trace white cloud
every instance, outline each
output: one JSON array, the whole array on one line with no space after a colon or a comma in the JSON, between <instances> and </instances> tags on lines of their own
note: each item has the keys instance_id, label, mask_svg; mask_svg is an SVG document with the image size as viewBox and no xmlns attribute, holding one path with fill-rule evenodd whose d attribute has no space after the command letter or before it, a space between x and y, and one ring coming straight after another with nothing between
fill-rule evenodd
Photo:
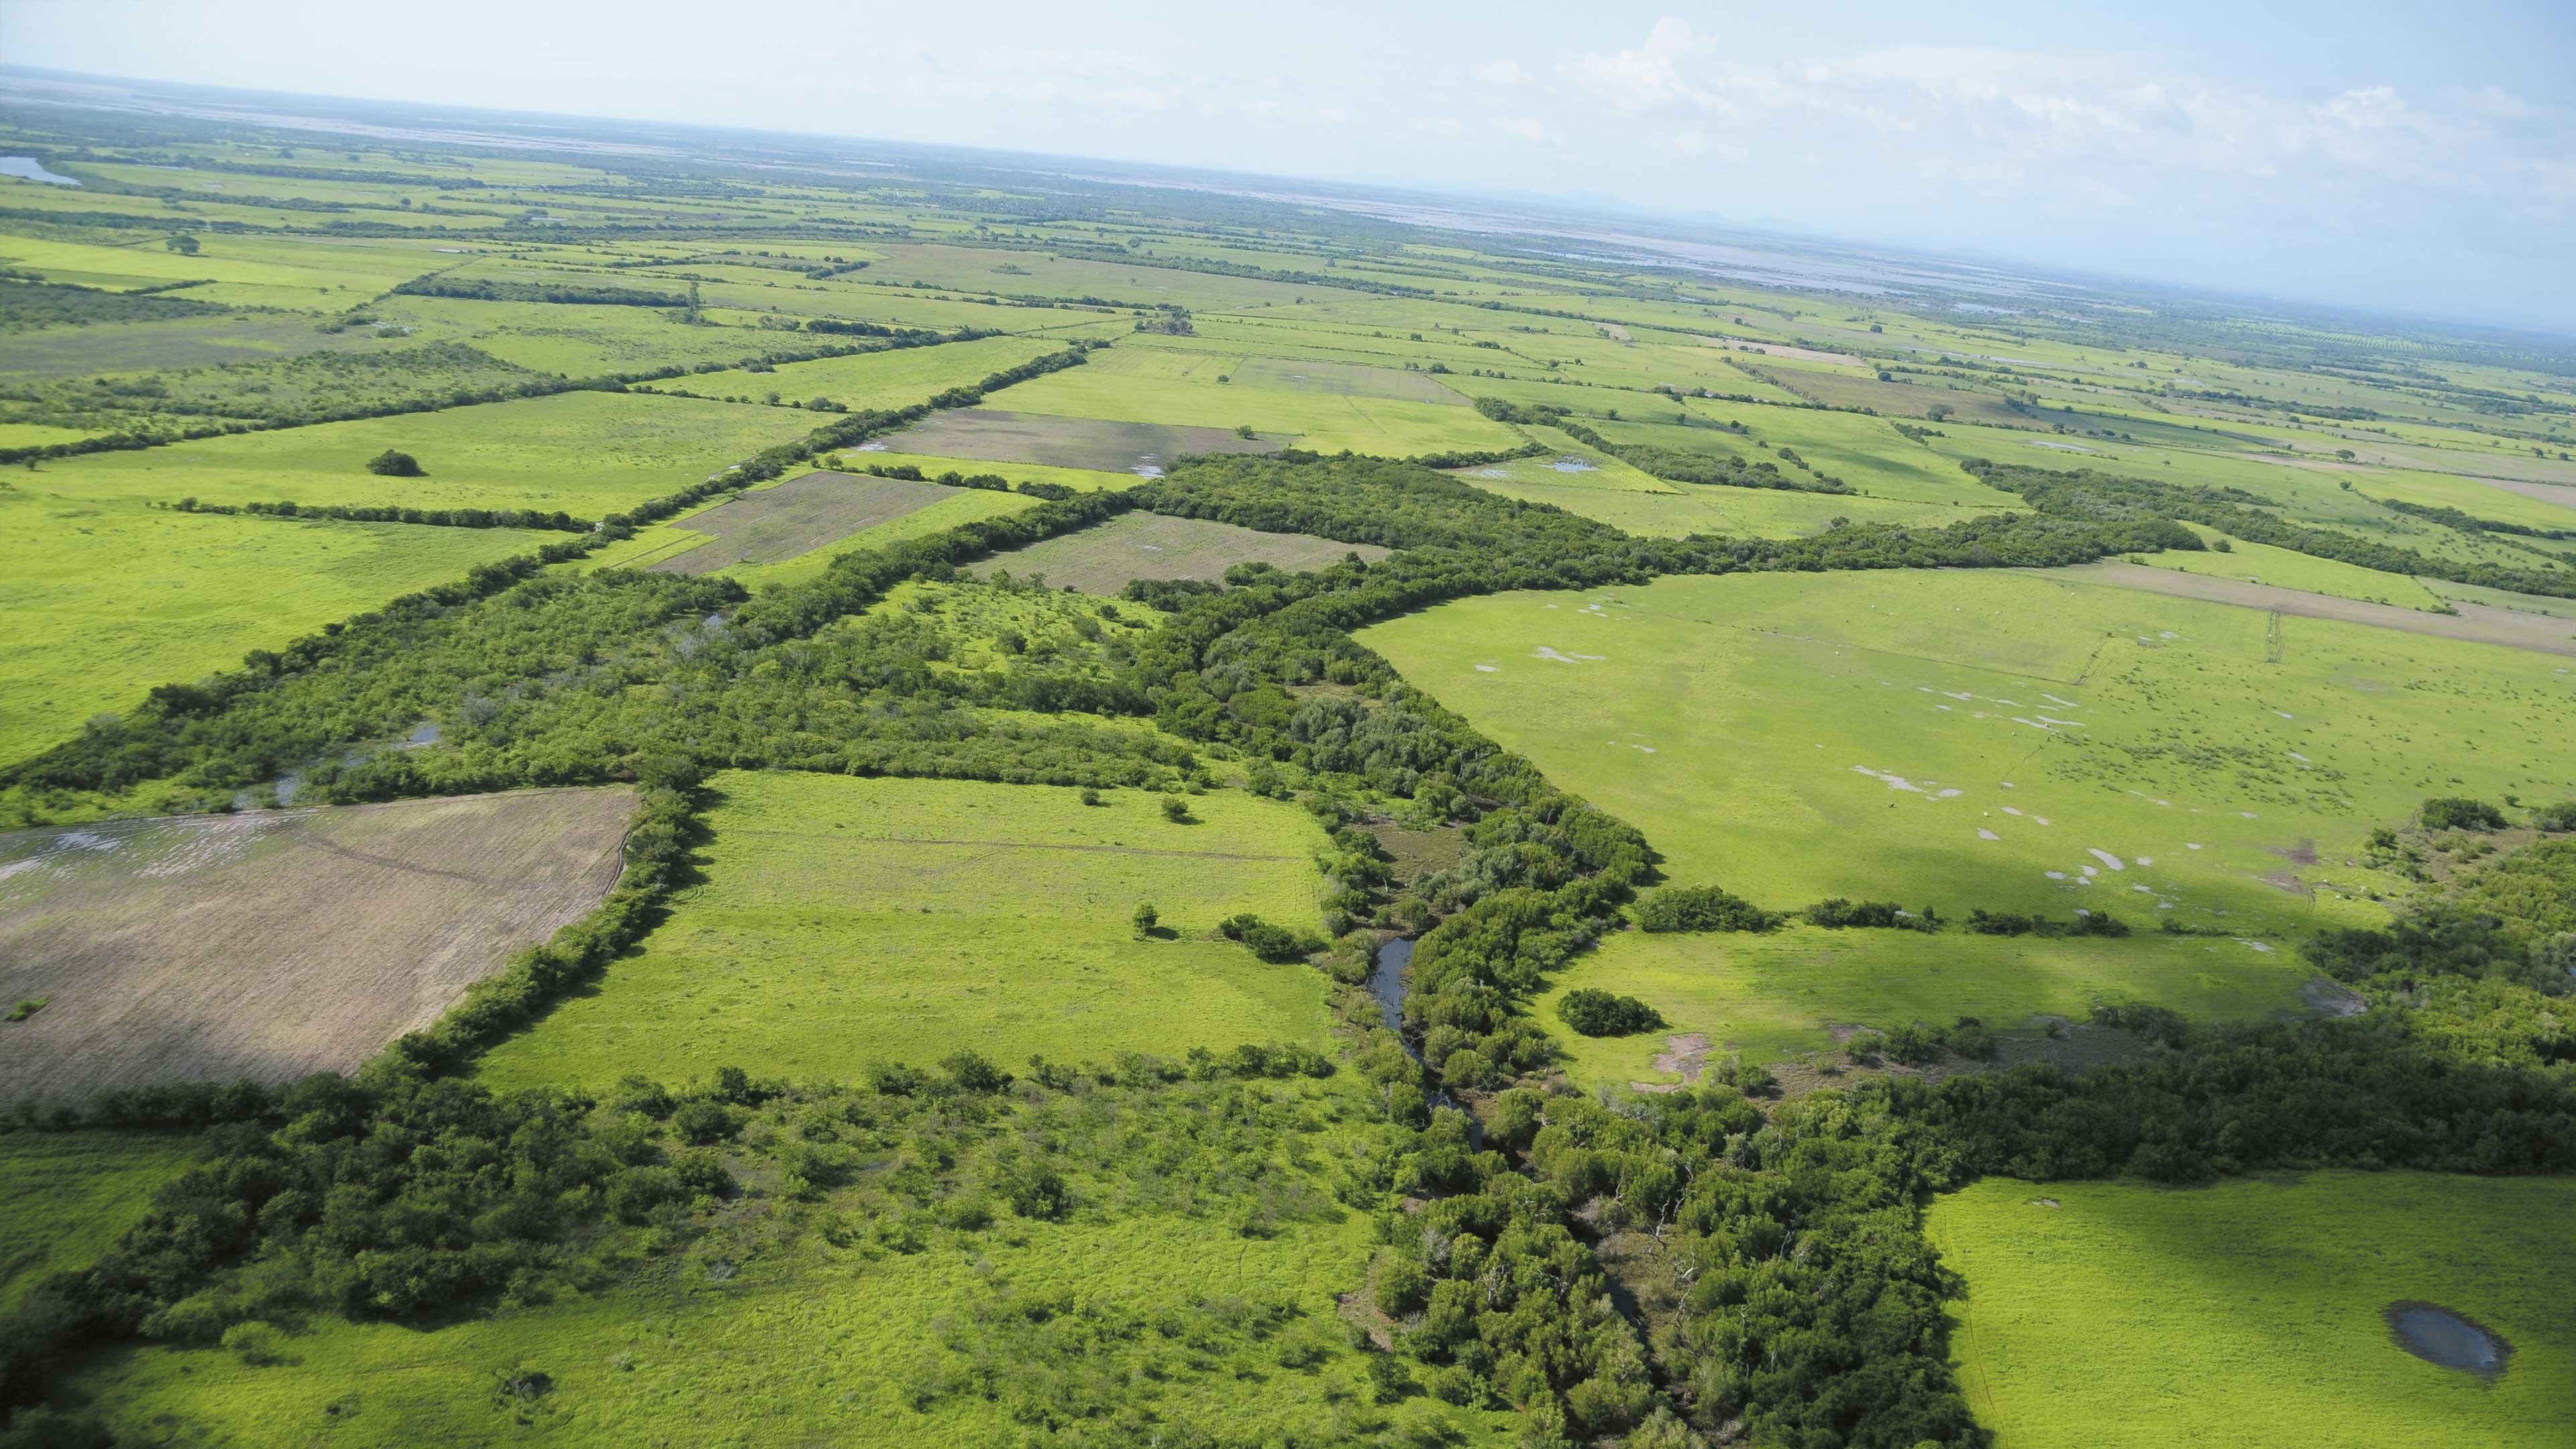
<instances>
[{"instance_id":1,"label":"white cloud","mask_svg":"<svg viewBox=\"0 0 2576 1449\"><path fill-rule=\"evenodd\" d=\"M1475 74L1479 80L1490 84L1505 85L1525 85L1531 82L1531 77L1515 60L1503 59L1485 63L1476 67Z\"/></svg>"}]
</instances>

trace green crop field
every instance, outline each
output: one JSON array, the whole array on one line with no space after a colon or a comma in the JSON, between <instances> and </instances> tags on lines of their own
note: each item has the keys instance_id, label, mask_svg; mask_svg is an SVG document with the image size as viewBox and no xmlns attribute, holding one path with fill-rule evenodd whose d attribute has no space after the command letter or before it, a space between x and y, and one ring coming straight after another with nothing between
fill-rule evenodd
<instances>
[{"instance_id":1,"label":"green crop field","mask_svg":"<svg viewBox=\"0 0 2576 1449\"><path fill-rule=\"evenodd\" d=\"M80 1269L114 1246L116 1238L144 1212L152 1189L185 1169L193 1149L185 1137L119 1132L20 1133L0 1134L0 1314L15 1309L46 1274Z\"/></svg>"},{"instance_id":2,"label":"green crop field","mask_svg":"<svg viewBox=\"0 0 2576 1449\"><path fill-rule=\"evenodd\" d=\"M1226 430L1247 425L1259 432L1294 435L1297 446L1319 452L1352 451L1381 457L1508 449L1519 446L1520 435L1464 406L1461 397L1435 402L1404 395L1397 381L1371 382L1363 369L1349 368L1336 391L1286 365L1234 376L1228 369L1241 359L1220 353L1182 352L1122 342L1084 368L1063 371L1011 390L1008 403L1015 411Z\"/></svg>"},{"instance_id":3,"label":"green crop field","mask_svg":"<svg viewBox=\"0 0 2576 1449\"><path fill-rule=\"evenodd\" d=\"M1930 1237L1966 1284L1953 1343L1971 1406L2002 1449L2220 1444L2255 1449L2425 1449L2472 1444L2507 1449L2565 1444L2576 1432L2576 1310L2559 1286L2576 1261L2563 1225L2576 1206L2576 1180L2488 1179L2433 1174L2324 1172L2179 1190L2128 1183L2032 1183L1993 1178L1939 1200L1930 1213ZM2381 1312L2397 1301L2434 1302L2504 1337L2513 1353L2496 1383L2414 1358L2395 1343Z\"/></svg>"},{"instance_id":4,"label":"green crop field","mask_svg":"<svg viewBox=\"0 0 2576 1449\"><path fill-rule=\"evenodd\" d=\"M571 1001L488 1057L482 1075L498 1085L605 1085L636 1069L682 1080L735 1064L802 1077L850 1077L874 1059L932 1062L966 1041L1008 1063L1035 1053L1073 1059L1239 1041L1320 1041L1324 1022L1322 981L1310 967L1269 965L1212 934L1219 920L1245 910L1303 928L1317 913L1319 832L1295 809L1234 792L1189 797L1195 824L1166 821L1149 792L1113 791L1093 808L1065 788L731 773L717 778L705 880L633 958L613 967L597 994ZM1139 903L1154 902L1175 939L1136 941L1129 918ZM1042 896L1015 893L1030 878L1048 882Z\"/></svg>"}]
</instances>

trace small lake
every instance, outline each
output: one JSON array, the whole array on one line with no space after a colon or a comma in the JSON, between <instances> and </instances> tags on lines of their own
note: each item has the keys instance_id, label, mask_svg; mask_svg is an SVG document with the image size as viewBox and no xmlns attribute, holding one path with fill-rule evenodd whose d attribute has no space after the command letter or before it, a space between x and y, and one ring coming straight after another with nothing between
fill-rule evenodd
<instances>
[{"instance_id":1,"label":"small lake","mask_svg":"<svg viewBox=\"0 0 2576 1449\"><path fill-rule=\"evenodd\" d=\"M2410 1354L2435 1364L2492 1380L2503 1375L2513 1349L2498 1335L2467 1318L2435 1304L2404 1300L2388 1306L2383 1315L2398 1345Z\"/></svg>"},{"instance_id":2,"label":"small lake","mask_svg":"<svg viewBox=\"0 0 2576 1449\"><path fill-rule=\"evenodd\" d=\"M52 172L35 158L19 156L0 157L0 175L75 187L82 184L75 179Z\"/></svg>"}]
</instances>

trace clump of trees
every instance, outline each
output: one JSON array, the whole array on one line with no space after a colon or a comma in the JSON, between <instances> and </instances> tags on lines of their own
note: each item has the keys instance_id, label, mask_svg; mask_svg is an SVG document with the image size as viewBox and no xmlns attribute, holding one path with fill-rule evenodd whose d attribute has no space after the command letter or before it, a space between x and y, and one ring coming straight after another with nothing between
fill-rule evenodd
<instances>
[{"instance_id":1,"label":"clump of trees","mask_svg":"<svg viewBox=\"0 0 2576 1449\"><path fill-rule=\"evenodd\" d=\"M410 478L425 476L425 470L415 457L408 453L389 447L368 460L366 467L368 472L381 476Z\"/></svg>"},{"instance_id":2,"label":"clump of trees","mask_svg":"<svg viewBox=\"0 0 2576 1449\"><path fill-rule=\"evenodd\" d=\"M1940 923L1937 913L1928 907L1920 915L1904 910L1898 903L1866 901L1856 903L1837 897L1815 903L1806 908L1804 916L1809 924L1828 929L1862 928L1869 929L1909 929L1930 933L1938 930Z\"/></svg>"},{"instance_id":3,"label":"clump of trees","mask_svg":"<svg viewBox=\"0 0 2576 1449\"><path fill-rule=\"evenodd\" d=\"M1716 886L1667 887L1645 896L1636 907L1639 926L1649 932L1702 932L1725 931L1767 932L1785 923L1784 914L1767 911Z\"/></svg>"},{"instance_id":4,"label":"clump of trees","mask_svg":"<svg viewBox=\"0 0 2576 1449\"><path fill-rule=\"evenodd\" d=\"M2470 797L2433 797L2424 801L2418 813L2424 828L2429 831L2459 830L2490 831L2505 829L2508 823L2501 811L2491 804Z\"/></svg>"},{"instance_id":5,"label":"clump of trees","mask_svg":"<svg viewBox=\"0 0 2576 1449\"><path fill-rule=\"evenodd\" d=\"M1666 1024L1659 1012L1639 999L1594 988L1579 988L1566 993L1558 1002L1557 1013L1565 1024L1580 1034L1597 1037L1630 1035L1660 1028Z\"/></svg>"},{"instance_id":6,"label":"clump of trees","mask_svg":"<svg viewBox=\"0 0 2576 1449\"><path fill-rule=\"evenodd\" d=\"M1274 963L1300 962L1327 949L1330 944L1312 932L1301 932L1266 921L1250 912L1228 918L1219 925L1224 938L1244 944L1262 961Z\"/></svg>"}]
</instances>

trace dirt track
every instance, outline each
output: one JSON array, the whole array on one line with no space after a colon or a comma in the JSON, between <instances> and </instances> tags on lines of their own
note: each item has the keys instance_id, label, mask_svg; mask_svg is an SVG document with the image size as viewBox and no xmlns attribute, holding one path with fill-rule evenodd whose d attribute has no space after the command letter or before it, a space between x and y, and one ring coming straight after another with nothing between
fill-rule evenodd
<instances>
[{"instance_id":1,"label":"dirt track","mask_svg":"<svg viewBox=\"0 0 2576 1449\"><path fill-rule=\"evenodd\" d=\"M2052 570L2049 576L2214 602L2274 610L2286 615L2350 622L2421 634L2576 657L2576 623L2456 601L2457 617L2308 593L2281 587L2117 562L2103 562Z\"/></svg>"},{"instance_id":2,"label":"dirt track","mask_svg":"<svg viewBox=\"0 0 2576 1449\"><path fill-rule=\"evenodd\" d=\"M0 997L49 999L30 1020L0 1024L0 1102L36 1095L77 1099L103 1089L186 1080L288 1080L318 1069L351 1070L396 1036L428 1024L512 952L589 911L616 880L634 796L624 789L562 789L351 807L144 820L0 834Z\"/></svg>"}]
</instances>

